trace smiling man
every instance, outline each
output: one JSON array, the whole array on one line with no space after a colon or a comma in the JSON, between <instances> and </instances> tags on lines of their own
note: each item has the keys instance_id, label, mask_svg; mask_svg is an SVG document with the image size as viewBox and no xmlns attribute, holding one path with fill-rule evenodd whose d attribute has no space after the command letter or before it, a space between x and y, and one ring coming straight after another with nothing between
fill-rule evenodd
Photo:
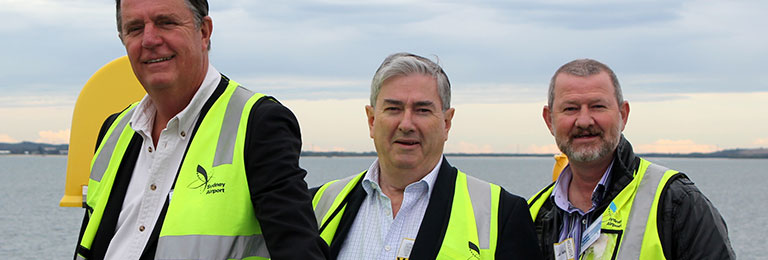
<instances>
[{"instance_id":1,"label":"smiling man","mask_svg":"<svg viewBox=\"0 0 768 260\"><path fill-rule=\"evenodd\" d=\"M74 259L326 259L327 246L318 234L304 177L306 172L298 166L301 143L299 127L295 116L274 98L251 92L217 71L207 60L213 26L208 13L208 2L203 0L116 0L118 35L126 49L133 71L147 93L142 100L109 117L103 124L92 166L85 205L86 211Z\"/></svg>"},{"instance_id":2,"label":"smiling man","mask_svg":"<svg viewBox=\"0 0 768 260\"><path fill-rule=\"evenodd\" d=\"M494 259L540 259L535 235L525 202L522 198L509 193L502 188L467 175L451 166L443 155L444 144L447 139L455 109L450 107L450 84L445 73L437 64L423 57L406 53L397 53L386 58L375 74L371 86L371 104L365 107L370 135L374 142L378 157L368 169L357 175L328 183L315 190L313 203L322 238L331 246L331 259Z\"/></svg>"},{"instance_id":3,"label":"smiling man","mask_svg":"<svg viewBox=\"0 0 768 260\"><path fill-rule=\"evenodd\" d=\"M734 259L734 254L729 241L725 222L711 202L698 190L685 174L654 164L635 155L630 144L622 134L629 115L629 103L623 99L618 79L612 70L602 63L589 59L573 60L559 68L552 78L549 89L548 105L543 108L542 116L559 148L568 157L569 162L556 181L529 200L531 215L534 220L542 252L547 259Z\"/></svg>"}]
</instances>

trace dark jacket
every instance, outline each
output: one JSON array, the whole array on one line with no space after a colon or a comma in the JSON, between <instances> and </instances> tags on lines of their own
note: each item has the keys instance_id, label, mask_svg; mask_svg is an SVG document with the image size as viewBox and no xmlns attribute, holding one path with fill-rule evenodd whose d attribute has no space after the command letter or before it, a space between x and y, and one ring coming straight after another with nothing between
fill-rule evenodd
<instances>
[{"instance_id":1,"label":"dark jacket","mask_svg":"<svg viewBox=\"0 0 768 260\"><path fill-rule=\"evenodd\" d=\"M685 174L679 173L672 177L662 191L658 210L657 222L661 244L666 259L734 259L735 255L728 238L726 224L718 211ZM634 172L639 168L640 158L635 155L631 145L622 135L620 142L614 154L614 163L612 167L605 197L596 208L589 221L592 222L603 213L610 203L633 179ZM534 222L541 249L546 259L554 259L553 244L558 242L562 221L562 216L556 212L557 208L552 197L545 201Z\"/></svg>"},{"instance_id":2,"label":"dark jacket","mask_svg":"<svg viewBox=\"0 0 768 260\"><path fill-rule=\"evenodd\" d=\"M435 259L441 247L446 231L453 201L457 169L452 167L444 157L442 164L437 176L425 214L423 218L409 259L413 260L428 259ZM497 244L496 259L541 259L541 254L538 249L532 222L525 200L518 196L509 193L502 188L500 193L498 243ZM336 259L347 237L348 233L365 198L366 194L359 181L349 194L349 200L335 235L330 245L331 259ZM312 194L316 193L317 188L312 188Z\"/></svg>"},{"instance_id":3,"label":"dark jacket","mask_svg":"<svg viewBox=\"0 0 768 260\"><path fill-rule=\"evenodd\" d=\"M266 97L259 100L251 109L246 132L244 155L247 179L255 214L259 222L272 259L326 259L328 249L325 243L319 236L309 194L304 179L306 172L298 166L301 143L299 125L291 111L271 97ZM129 182L143 141L141 136L137 132L131 140L116 176L102 220L93 242L90 259L103 259L110 242L115 233L115 228ZM153 259L160 231L168 205L167 199L165 205L140 259ZM202 108L191 137L194 138L197 128L214 102L221 96L230 80L222 75L222 80ZM99 134L97 147L118 114L114 114L105 121ZM81 228L78 247L89 218L86 212Z\"/></svg>"}]
</instances>

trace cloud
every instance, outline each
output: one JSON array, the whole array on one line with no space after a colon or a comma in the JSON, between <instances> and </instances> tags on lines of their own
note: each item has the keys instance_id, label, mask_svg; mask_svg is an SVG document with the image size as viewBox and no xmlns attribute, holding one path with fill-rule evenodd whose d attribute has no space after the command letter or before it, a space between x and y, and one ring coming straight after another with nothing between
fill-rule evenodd
<instances>
[{"instance_id":1,"label":"cloud","mask_svg":"<svg viewBox=\"0 0 768 260\"><path fill-rule=\"evenodd\" d=\"M698 144L691 140L674 140L660 139L650 144L641 144L636 146L636 151L640 153L704 153L713 152L719 150L717 146L713 145L705 144Z\"/></svg>"},{"instance_id":2,"label":"cloud","mask_svg":"<svg viewBox=\"0 0 768 260\"><path fill-rule=\"evenodd\" d=\"M366 80L347 78L313 77L298 75L292 75L290 76L247 77L233 77L236 81L240 83L245 87L261 93L272 95L280 99L304 99L308 100L315 99L319 97L332 97L336 99L356 99L368 96L369 86L370 82Z\"/></svg>"},{"instance_id":3,"label":"cloud","mask_svg":"<svg viewBox=\"0 0 768 260\"><path fill-rule=\"evenodd\" d=\"M0 31L24 31L36 27L52 27L56 28L63 27L83 29L90 28L98 28L107 25L114 28L114 3L109 1L100 1L78 0L65 1L51 0L11 0L7 1L3 1L3 7L0 14L12 21L25 21L21 23L3 23L0 27Z\"/></svg>"},{"instance_id":4,"label":"cloud","mask_svg":"<svg viewBox=\"0 0 768 260\"><path fill-rule=\"evenodd\" d=\"M524 152L524 153L543 154L555 154L560 153L560 151L557 146L556 144L548 144L550 145L545 145L541 146L537 145L530 145Z\"/></svg>"},{"instance_id":5,"label":"cloud","mask_svg":"<svg viewBox=\"0 0 768 260\"><path fill-rule=\"evenodd\" d=\"M69 142L70 134L70 129L65 129L67 130L51 131L53 130L38 131L39 137L35 142L47 143L56 144L65 144Z\"/></svg>"},{"instance_id":6,"label":"cloud","mask_svg":"<svg viewBox=\"0 0 768 260\"><path fill-rule=\"evenodd\" d=\"M492 146L488 144L478 144L472 143L461 141L454 145L446 144L445 152L454 153L494 153Z\"/></svg>"},{"instance_id":7,"label":"cloud","mask_svg":"<svg viewBox=\"0 0 768 260\"><path fill-rule=\"evenodd\" d=\"M337 146L333 146L329 148L312 144L313 143L304 143L302 149L303 151L322 152L344 152L348 150L343 147Z\"/></svg>"},{"instance_id":8,"label":"cloud","mask_svg":"<svg viewBox=\"0 0 768 260\"><path fill-rule=\"evenodd\" d=\"M6 134L0 134L0 143L15 143L19 142L19 141Z\"/></svg>"},{"instance_id":9,"label":"cloud","mask_svg":"<svg viewBox=\"0 0 768 260\"><path fill-rule=\"evenodd\" d=\"M0 97L0 107L60 107L64 106L69 107L74 106L77 97L72 95L25 95L16 96L12 95L4 96Z\"/></svg>"}]
</instances>

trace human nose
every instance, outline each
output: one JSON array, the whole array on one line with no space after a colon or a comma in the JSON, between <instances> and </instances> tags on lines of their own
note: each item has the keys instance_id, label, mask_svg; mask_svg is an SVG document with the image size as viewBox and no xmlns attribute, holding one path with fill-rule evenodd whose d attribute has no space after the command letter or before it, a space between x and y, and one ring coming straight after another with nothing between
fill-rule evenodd
<instances>
[{"instance_id":1,"label":"human nose","mask_svg":"<svg viewBox=\"0 0 768 260\"><path fill-rule=\"evenodd\" d=\"M154 25L150 24L145 26L142 36L142 47L147 48L151 48L156 46L160 44L162 41L161 37L159 35L157 30Z\"/></svg>"},{"instance_id":2,"label":"human nose","mask_svg":"<svg viewBox=\"0 0 768 260\"><path fill-rule=\"evenodd\" d=\"M415 129L413 122L413 113L408 109L406 109L398 125L398 130L405 133L411 132Z\"/></svg>"},{"instance_id":3,"label":"human nose","mask_svg":"<svg viewBox=\"0 0 768 260\"><path fill-rule=\"evenodd\" d=\"M578 127L582 128L586 128L594 124L594 119L592 115L588 109L584 108L580 109L576 119L575 125Z\"/></svg>"}]
</instances>

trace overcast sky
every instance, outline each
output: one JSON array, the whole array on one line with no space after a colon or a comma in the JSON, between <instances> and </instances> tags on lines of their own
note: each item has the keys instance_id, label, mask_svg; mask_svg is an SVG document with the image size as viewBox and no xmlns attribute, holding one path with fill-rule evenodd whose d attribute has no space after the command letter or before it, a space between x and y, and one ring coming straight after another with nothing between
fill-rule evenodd
<instances>
[{"instance_id":1,"label":"overcast sky","mask_svg":"<svg viewBox=\"0 0 768 260\"><path fill-rule=\"evenodd\" d=\"M386 55L403 50L439 60L451 80L456 116L446 149L450 152L555 152L554 141L540 117L550 76L560 65L577 58L593 58L610 65L617 74L632 108L625 134L640 152L668 151L673 152L708 151L731 148L768 147L768 66L767 1L478 1L307 1L211 0L213 26L211 61L218 70L257 92L272 94L292 109L300 120L305 150L373 151L364 116L371 75ZM0 0L0 15L6 21L0 25L0 142L39 141L62 143L68 140L72 109L81 87L98 68L126 53L117 36L113 0Z\"/></svg>"}]
</instances>

